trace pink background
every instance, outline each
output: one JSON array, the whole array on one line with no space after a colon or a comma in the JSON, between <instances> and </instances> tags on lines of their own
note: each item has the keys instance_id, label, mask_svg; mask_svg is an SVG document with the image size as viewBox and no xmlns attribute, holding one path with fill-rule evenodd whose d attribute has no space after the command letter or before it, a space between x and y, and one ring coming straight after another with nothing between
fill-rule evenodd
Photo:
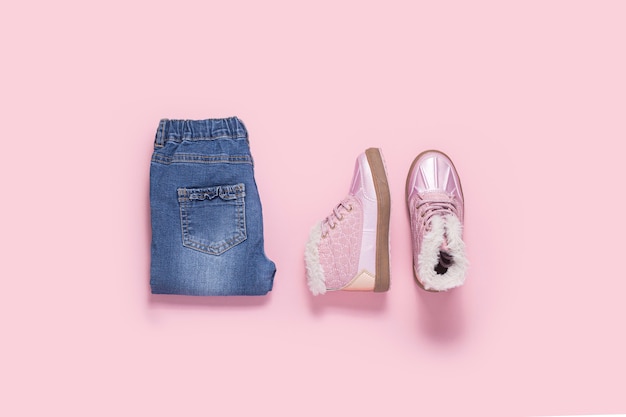
<instances>
[{"instance_id":1,"label":"pink background","mask_svg":"<svg viewBox=\"0 0 626 417\"><path fill-rule=\"evenodd\" d=\"M34 1L0 6L2 160L1 275L0 414L85 416L260 415L530 415L626 413L625 374L626 273L622 267L626 221L624 142L626 138L626 3L617 1L421 2L318 1L314 2L268 1L91 2L62 0L55 2ZM266 253L279 267L271 296L260 298L194 298L149 295L149 160L159 118L205 118L238 115L249 129L264 214ZM356 156L369 146L383 147L392 191L392 287L386 295L339 293L313 298L305 287L303 251L310 227L326 215L347 192ZM465 287L447 294L427 294L414 285L404 189L406 174L415 155L432 147L450 154L461 176L467 201L465 238L472 266Z\"/></svg>"}]
</instances>

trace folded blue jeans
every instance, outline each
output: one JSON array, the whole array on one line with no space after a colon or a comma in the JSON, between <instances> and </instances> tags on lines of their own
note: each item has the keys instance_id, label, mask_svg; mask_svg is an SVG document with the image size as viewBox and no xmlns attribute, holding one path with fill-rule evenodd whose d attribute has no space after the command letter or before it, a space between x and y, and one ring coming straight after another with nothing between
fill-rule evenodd
<instances>
[{"instance_id":1,"label":"folded blue jeans","mask_svg":"<svg viewBox=\"0 0 626 417\"><path fill-rule=\"evenodd\" d=\"M150 199L152 232L151 255L151 290L153 294L173 294L207 296L216 295L265 295L271 290L276 269L274 263L266 257L264 250L262 208L254 176L253 164L246 127L237 117L222 119L192 120L161 120L156 134L150 172Z\"/></svg>"}]
</instances>

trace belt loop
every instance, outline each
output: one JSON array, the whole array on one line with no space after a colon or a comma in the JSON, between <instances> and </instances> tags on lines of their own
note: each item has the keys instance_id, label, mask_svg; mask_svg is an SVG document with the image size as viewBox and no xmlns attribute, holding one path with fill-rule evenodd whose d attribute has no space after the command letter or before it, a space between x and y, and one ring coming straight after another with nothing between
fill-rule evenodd
<instances>
[{"instance_id":1,"label":"belt loop","mask_svg":"<svg viewBox=\"0 0 626 417\"><path fill-rule=\"evenodd\" d=\"M241 132L241 127L239 121L236 117L232 117L228 119L228 125L229 130L234 138L238 138L240 136Z\"/></svg>"},{"instance_id":2,"label":"belt loop","mask_svg":"<svg viewBox=\"0 0 626 417\"><path fill-rule=\"evenodd\" d=\"M181 136L181 140L191 139L193 137L192 126L191 120L185 119L183 120L182 121L182 126L180 130Z\"/></svg>"},{"instance_id":3,"label":"belt loop","mask_svg":"<svg viewBox=\"0 0 626 417\"><path fill-rule=\"evenodd\" d=\"M159 127L158 127L155 139L155 148L161 148L164 146L165 142L165 127L168 120L166 119L161 119L159 123Z\"/></svg>"},{"instance_id":4,"label":"belt loop","mask_svg":"<svg viewBox=\"0 0 626 417\"><path fill-rule=\"evenodd\" d=\"M238 138L241 133L242 133L249 145L249 141L247 129L245 125L242 120L235 116L233 119L234 119L236 127L235 134Z\"/></svg>"}]
</instances>

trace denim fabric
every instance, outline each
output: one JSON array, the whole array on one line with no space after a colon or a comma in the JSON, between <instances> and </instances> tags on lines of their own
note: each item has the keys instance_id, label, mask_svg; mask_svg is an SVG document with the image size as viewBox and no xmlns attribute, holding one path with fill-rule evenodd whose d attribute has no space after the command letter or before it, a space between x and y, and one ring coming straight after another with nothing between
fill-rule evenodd
<instances>
[{"instance_id":1,"label":"denim fabric","mask_svg":"<svg viewBox=\"0 0 626 417\"><path fill-rule=\"evenodd\" d=\"M261 203L255 181L247 131L239 119L234 117L229 119L187 120L162 120L157 130L150 170L150 195L152 230L151 263L151 290L156 294L211 295L263 295L272 289L276 265L264 255L262 212Z\"/></svg>"}]
</instances>

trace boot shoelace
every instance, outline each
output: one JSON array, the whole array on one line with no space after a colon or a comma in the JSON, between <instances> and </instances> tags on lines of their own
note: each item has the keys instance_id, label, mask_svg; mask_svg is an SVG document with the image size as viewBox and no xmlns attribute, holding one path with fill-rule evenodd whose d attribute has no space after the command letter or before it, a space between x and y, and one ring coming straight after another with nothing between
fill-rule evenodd
<instances>
[{"instance_id":1,"label":"boot shoelace","mask_svg":"<svg viewBox=\"0 0 626 417\"><path fill-rule=\"evenodd\" d=\"M346 200L342 200L335 208L334 206L332 213L328 216L322 221L322 237L326 237L328 234L330 229L335 229L337 222L343 220L344 216L340 211L342 208L348 212L352 211L353 207Z\"/></svg>"},{"instance_id":2,"label":"boot shoelace","mask_svg":"<svg viewBox=\"0 0 626 417\"><path fill-rule=\"evenodd\" d=\"M424 227L429 228L431 218L435 215L439 215L452 214L458 217L456 206L452 202L448 201L426 201L421 202L417 204L416 209L419 214L421 221Z\"/></svg>"}]
</instances>

